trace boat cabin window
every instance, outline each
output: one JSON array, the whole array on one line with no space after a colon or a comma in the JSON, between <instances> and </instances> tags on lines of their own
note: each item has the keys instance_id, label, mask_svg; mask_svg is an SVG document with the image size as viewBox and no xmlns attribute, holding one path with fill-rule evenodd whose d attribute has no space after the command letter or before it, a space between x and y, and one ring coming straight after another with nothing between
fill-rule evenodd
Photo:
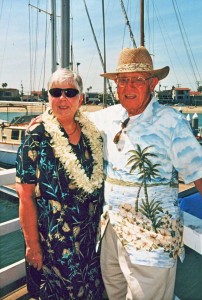
<instances>
[{"instance_id":1,"label":"boat cabin window","mask_svg":"<svg viewBox=\"0 0 202 300\"><path fill-rule=\"evenodd\" d=\"M25 136L25 131L23 129L21 132L21 140L23 140Z\"/></svg>"},{"instance_id":2,"label":"boat cabin window","mask_svg":"<svg viewBox=\"0 0 202 300\"><path fill-rule=\"evenodd\" d=\"M19 136L20 132L19 130L13 129L11 135L11 139L15 140L19 140Z\"/></svg>"}]
</instances>

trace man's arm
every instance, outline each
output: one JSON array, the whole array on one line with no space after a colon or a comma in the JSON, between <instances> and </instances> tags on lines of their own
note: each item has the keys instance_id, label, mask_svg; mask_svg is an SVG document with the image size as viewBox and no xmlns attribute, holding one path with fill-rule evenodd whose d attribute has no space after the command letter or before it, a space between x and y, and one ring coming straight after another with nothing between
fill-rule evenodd
<instances>
[{"instance_id":1,"label":"man's arm","mask_svg":"<svg viewBox=\"0 0 202 300\"><path fill-rule=\"evenodd\" d=\"M199 192L202 197L202 178L201 178L195 181L194 182L195 186Z\"/></svg>"}]
</instances>

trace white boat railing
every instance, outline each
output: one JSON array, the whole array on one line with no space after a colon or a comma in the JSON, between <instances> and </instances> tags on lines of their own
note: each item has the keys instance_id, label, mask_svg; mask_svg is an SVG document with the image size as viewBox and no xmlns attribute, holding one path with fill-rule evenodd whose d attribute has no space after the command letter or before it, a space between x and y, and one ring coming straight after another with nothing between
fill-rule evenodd
<instances>
[{"instance_id":1,"label":"white boat railing","mask_svg":"<svg viewBox=\"0 0 202 300\"><path fill-rule=\"evenodd\" d=\"M0 287L1 289L18 280L24 277L25 275L25 260L23 259L21 260L16 262L1 269L0 270ZM13 184L15 181L15 177L16 173L15 168L14 169L4 170L6 169L0 170L0 190L17 197L17 195L15 191L4 186L5 185ZM11 220L4 222L0 224L0 236L3 236L12 232L16 231L20 229L19 218L16 218Z\"/></svg>"}]
</instances>

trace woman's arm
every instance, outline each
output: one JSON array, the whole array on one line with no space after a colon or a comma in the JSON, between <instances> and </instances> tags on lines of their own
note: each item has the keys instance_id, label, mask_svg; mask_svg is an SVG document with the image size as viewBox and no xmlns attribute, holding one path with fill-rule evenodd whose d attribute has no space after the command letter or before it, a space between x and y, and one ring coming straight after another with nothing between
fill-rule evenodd
<instances>
[{"instance_id":1,"label":"woman's arm","mask_svg":"<svg viewBox=\"0 0 202 300\"><path fill-rule=\"evenodd\" d=\"M28 263L39 270L42 268L43 261L42 254L42 250L40 244L38 229L37 214L37 207L35 201L35 184L26 184L16 183L16 190L18 194L20 203L19 207L19 211L20 223L24 236L26 245L26 259Z\"/></svg>"}]
</instances>

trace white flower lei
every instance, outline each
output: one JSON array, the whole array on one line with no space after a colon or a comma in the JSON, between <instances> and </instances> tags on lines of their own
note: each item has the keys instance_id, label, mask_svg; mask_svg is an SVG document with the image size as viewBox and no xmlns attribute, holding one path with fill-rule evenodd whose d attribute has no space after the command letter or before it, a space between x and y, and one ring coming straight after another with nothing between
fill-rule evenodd
<instances>
[{"instance_id":1,"label":"white flower lei","mask_svg":"<svg viewBox=\"0 0 202 300\"><path fill-rule=\"evenodd\" d=\"M80 123L83 134L88 138L90 145L94 162L93 163L93 169L92 174L90 179L86 174L85 171L74 153L72 148L69 142L68 138L64 137L64 133L60 129L60 124L55 116L51 112L50 114L50 109L47 109L42 116L42 119L44 123L45 130L50 134L52 146L54 149L56 157L58 157L70 179L75 183L77 187L83 189L86 193L91 193L98 188L100 188L104 179L103 170L103 162L102 147L102 143L100 135L98 131L92 122L83 114L79 110L78 117L74 118Z\"/></svg>"}]
</instances>

